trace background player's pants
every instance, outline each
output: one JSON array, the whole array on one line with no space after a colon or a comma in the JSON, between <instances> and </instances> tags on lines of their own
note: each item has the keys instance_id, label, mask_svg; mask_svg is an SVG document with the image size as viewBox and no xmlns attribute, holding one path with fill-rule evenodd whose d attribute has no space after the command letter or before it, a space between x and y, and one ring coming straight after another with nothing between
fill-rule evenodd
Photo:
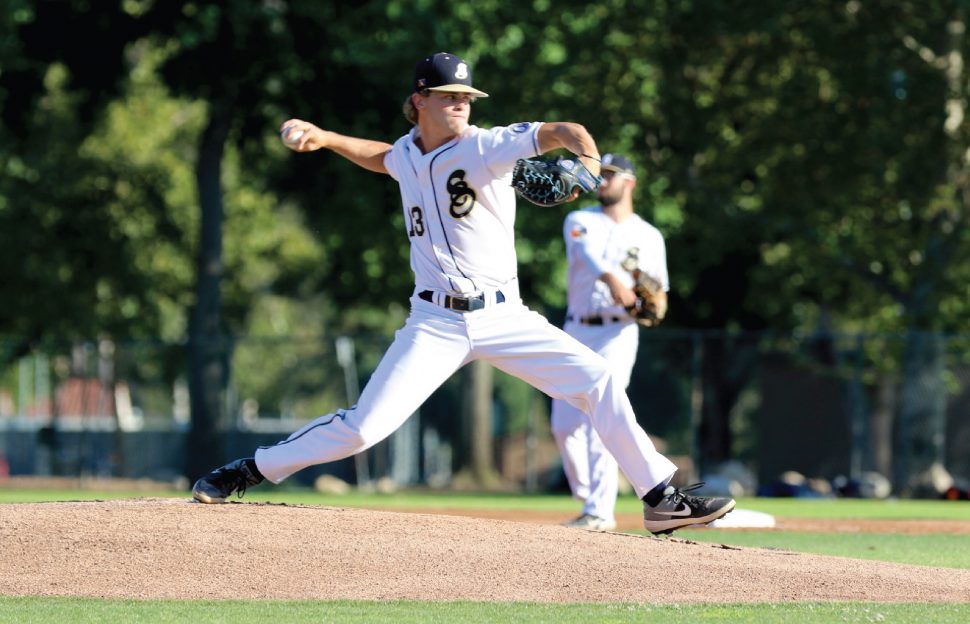
<instances>
[{"instance_id":1,"label":"background player's pants","mask_svg":"<svg viewBox=\"0 0 970 624\"><path fill-rule=\"evenodd\" d=\"M560 451L564 470L573 496L583 502L582 514L589 514L614 521L618 484L617 462L606 448L586 414L566 401L553 400L551 415L551 429ZM593 326L583 325L577 322L567 322L564 328L566 332L604 357L609 364L615 384L624 389L628 386L638 347L639 327L633 322Z\"/></svg>"},{"instance_id":2,"label":"background player's pants","mask_svg":"<svg viewBox=\"0 0 970 624\"><path fill-rule=\"evenodd\" d=\"M591 414L591 422L640 496L675 473L676 467L657 450L637 422L622 386L615 382L604 359L523 305L515 293L506 293L507 301L470 313L455 312L412 296L412 311L364 389L356 406L317 418L276 445L257 449L255 459L258 469L270 482L278 483L304 467L346 458L374 445L395 431L458 367L478 358L509 374L520 378L552 397L562 399ZM491 303L495 294L486 294Z\"/></svg>"}]
</instances>

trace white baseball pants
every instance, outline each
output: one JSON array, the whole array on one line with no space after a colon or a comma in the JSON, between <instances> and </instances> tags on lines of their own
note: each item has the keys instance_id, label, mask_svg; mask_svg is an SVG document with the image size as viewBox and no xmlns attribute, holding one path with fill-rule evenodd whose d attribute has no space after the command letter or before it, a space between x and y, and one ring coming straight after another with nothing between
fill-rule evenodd
<instances>
[{"instance_id":1,"label":"white baseball pants","mask_svg":"<svg viewBox=\"0 0 970 624\"><path fill-rule=\"evenodd\" d=\"M551 429L560 451L564 472L574 497L583 502L582 513L614 521L618 486L617 462L608 450L593 426L589 416L573 405L561 400L553 400L551 414ZM639 329L636 323L630 322L613 323L597 326L584 325L570 320L563 328L566 332L604 357L611 368L614 383L625 390L629 383L638 347Z\"/></svg>"},{"instance_id":2,"label":"white baseball pants","mask_svg":"<svg viewBox=\"0 0 970 624\"><path fill-rule=\"evenodd\" d=\"M278 483L304 467L344 459L372 446L392 434L456 370L474 360L484 360L502 371L522 379L555 399L561 399L588 413L593 426L640 496L674 474L675 466L657 450L636 420L622 385L612 378L606 360L522 304L517 292L503 290L507 301L496 304L494 293L486 293L486 308L472 312L457 312L412 296L411 313L366 385L356 406L317 418L276 445L257 449L255 459L258 469L271 482Z\"/></svg>"}]
</instances>

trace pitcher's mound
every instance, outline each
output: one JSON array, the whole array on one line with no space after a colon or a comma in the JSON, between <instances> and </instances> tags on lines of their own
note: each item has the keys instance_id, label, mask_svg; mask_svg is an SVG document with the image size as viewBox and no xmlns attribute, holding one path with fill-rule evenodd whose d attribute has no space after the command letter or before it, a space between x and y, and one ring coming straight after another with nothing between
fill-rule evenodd
<instances>
[{"instance_id":1,"label":"pitcher's mound","mask_svg":"<svg viewBox=\"0 0 970 624\"><path fill-rule=\"evenodd\" d=\"M178 499L139 500L0 505L0 593L11 595L52 595L158 599L368 599L676 603L813 600L922 601L970 601L970 570L944 569L696 543L680 539L588 532L563 527L465 517L250 503L205 506Z\"/></svg>"}]
</instances>

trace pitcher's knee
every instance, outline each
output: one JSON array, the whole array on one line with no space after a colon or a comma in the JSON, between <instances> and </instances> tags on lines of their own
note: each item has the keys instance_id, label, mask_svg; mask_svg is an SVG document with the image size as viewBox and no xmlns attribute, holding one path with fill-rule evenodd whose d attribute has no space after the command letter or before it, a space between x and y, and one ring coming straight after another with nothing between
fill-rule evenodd
<instances>
[{"instance_id":1,"label":"pitcher's knee","mask_svg":"<svg viewBox=\"0 0 970 624\"><path fill-rule=\"evenodd\" d=\"M589 412L593 411L596 405L609 395L614 384L612 372L607 365L606 367L604 359L604 367L593 370L588 384L585 388L582 397L586 402L589 407Z\"/></svg>"},{"instance_id":2,"label":"pitcher's knee","mask_svg":"<svg viewBox=\"0 0 970 624\"><path fill-rule=\"evenodd\" d=\"M352 432L351 442L357 448L356 452L360 452L372 447L390 435L391 432L382 427L372 427L364 426L356 429Z\"/></svg>"},{"instance_id":3,"label":"pitcher's knee","mask_svg":"<svg viewBox=\"0 0 970 624\"><path fill-rule=\"evenodd\" d=\"M372 436L368 436L366 432L362 430L354 430L346 437L345 442L346 447L353 453L358 453L372 446L377 443L372 438Z\"/></svg>"}]
</instances>

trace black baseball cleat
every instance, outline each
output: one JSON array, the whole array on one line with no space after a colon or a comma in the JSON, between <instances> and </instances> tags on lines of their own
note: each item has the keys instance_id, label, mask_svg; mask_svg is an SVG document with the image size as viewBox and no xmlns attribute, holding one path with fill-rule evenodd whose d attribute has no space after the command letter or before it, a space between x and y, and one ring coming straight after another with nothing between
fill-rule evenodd
<instances>
[{"instance_id":1,"label":"black baseball cleat","mask_svg":"<svg viewBox=\"0 0 970 624\"><path fill-rule=\"evenodd\" d=\"M192 490L193 498L199 502L209 504L224 503L226 499L235 492L240 499L245 493L247 488L261 483L265 479L256 467L254 459L250 458L236 460L215 470L204 477L200 478L194 485Z\"/></svg>"},{"instance_id":2,"label":"black baseball cleat","mask_svg":"<svg viewBox=\"0 0 970 624\"><path fill-rule=\"evenodd\" d=\"M655 507L644 502L644 527L655 535L671 533L675 530L687 526L707 523L722 517L735 508L736 502L731 498L690 496L686 492L702 487L702 482L682 489L669 486L664 490L663 497Z\"/></svg>"}]
</instances>

